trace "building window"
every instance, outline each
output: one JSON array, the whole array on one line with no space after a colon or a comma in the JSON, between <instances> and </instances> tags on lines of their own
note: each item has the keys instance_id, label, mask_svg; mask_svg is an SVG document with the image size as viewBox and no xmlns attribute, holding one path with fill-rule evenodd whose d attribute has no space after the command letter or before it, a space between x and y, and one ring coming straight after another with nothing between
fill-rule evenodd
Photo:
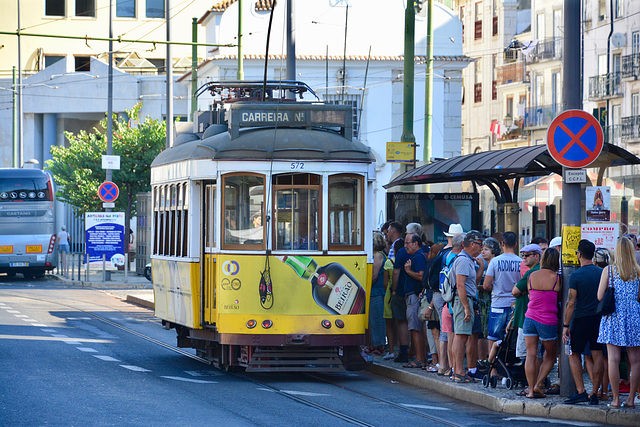
<instances>
[{"instance_id":1,"label":"building window","mask_svg":"<svg viewBox=\"0 0 640 427\"><path fill-rule=\"evenodd\" d=\"M95 0L75 0L75 16L84 16L95 17Z\"/></svg>"},{"instance_id":2,"label":"building window","mask_svg":"<svg viewBox=\"0 0 640 427\"><path fill-rule=\"evenodd\" d=\"M116 0L116 17L120 17L135 18L136 16L136 0Z\"/></svg>"},{"instance_id":3,"label":"building window","mask_svg":"<svg viewBox=\"0 0 640 427\"><path fill-rule=\"evenodd\" d=\"M482 2L478 2L476 3L475 4L475 21L474 25L475 27L474 40L478 40L482 38L482 9L483 5Z\"/></svg>"},{"instance_id":4,"label":"building window","mask_svg":"<svg viewBox=\"0 0 640 427\"><path fill-rule=\"evenodd\" d=\"M363 215L364 201L364 184L362 176L343 174L345 175L334 175L329 177L329 250L363 250L363 237L362 233L364 225Z\"/></svg>"},{"instance_id":5,"label":"building window","mask_svg":"<svg viewBox=\"0 0 640 427\"><path fill-rule=\"evenodd\" d=\"M545 38L545 15L542 13L536 15L536 22L537 38L539 42L542 42Z\"/></svg>"},{"instance_id":6,"label":"building window","mask_svg":"<svg viewBox=\"0 0 640 427\"><path fill-rule=\"evenodd\" d=\"M79 72L89 72L90 70L90 65L91 57L87 56L75 56L75 64L74 71Z\"/></svg>"},{"instance_id":7,"label":"building window","mask_svg":"<svg viewBox=\"0 0 640 427\"><path fill-rule=\"evenodd\" d=\"M45 0L45 16L65 16L65 0Z\"/></svg>"},{"instance_id":8,"label":"building window","mask_svg":"<svg viewBox=\"0 0 640 427\"><path fill-rule=\"evenodd\" d=\"M632 34L632 53L635 54L639 54L640 52L640 31L634 31Z\"/></svg>"},{"instance_id":9,"label":"building window","mask_svg":"<svg viewBox=\"0 0 640 427\"><path fill-rule=\"evenodd\" d=\"M264 175L245 173L231 174L223 176L223 193L222 197L224 217L222 225L222 249L235 249L258 250L264 249L265 235L265 230L263 226L265 222L264 197Z\"/></svg>"},{"instance_id":10,"label":"building window","mask_svg":"<svg viewBox=\"0 0 640 427\"><path fill-rule=\"evenodd\" d=\"M464 37L465 31L464 33L465 23L465 8L466 7L462 6L460 8L459 18L462 24L462 34L463 44L464 42Z\"/></svg>"},{"instance_id":11,"label":"building window","mask_svg":"<svg viewBox=\"0 0 640 427\"><path fill-rule=\"evenodd\" d=\"M497 73L497 54L493 54L492 57L492 68L493 72L492 87L492 100L497 100L498 91L497 90L497 82L498 78Z\"/></svg>"},{"instance_id":12,"label":"building window","mask_svg":"<svg viewBox=\"0 0 640 427\"><path fill-rule=\"evenodd\" d=\"M146 18L165 18L165 0L146 0Z\"/></svg>"},{"instance_id":13,"label":"building window","mask_svg":"<svg viewBox=\"0 0 640 427\"><path fill-rule=\"evenodd\" d=\"M482 75L481 60L482 59L478 58L475 63L474 72L474 102L477 103L482 102Z\"/></svg>"},{"instance_id":14,"label":"building window","mask_svg":"<svg viewBox=\"0 0 640 427\"><path fill-rule=\"evenodd\" d=\"M321 176L313 174L281 174L273 177L274 211L274 250L319 250L320 244L321 229L320 225L321 205Z\"/></svg>"},{"instance_id":15,"label":"building window","mask_svg":"<svg viewBox=\"0 0 640 427\"><path fill-rule=\"evenodd\" d=\"M45 55L45 68L46 68L61 60L65 58L65 56L63 55Z\"/></svg>"},{"instance_id":16,"label":"building window","mask_svg":"<svg viewBox=\"0 0 640 427\"><path fill-rule=\"evenodd\" d=\"M617 18L622 18L624 14L624 0L614 0L614 18L619 19Z\"/></svg>"},{"instance_id":17,"label":"building window","mask_svg":"<svg viewBox=\"0 0 640 427\"><path fill-rule=\"evenodd\" d=\"M353 138L357 138L359 134L359 114L361 106L360 105L360 95L356 94L344 94L344 101L342 100L343 98L341 94L325 94L325 101L330 104L339 105L350 105L352 108L352 116Z\"/></svg>"},{"instance_id":18,"label":"building window","mask_svg":"<svg viewBox=\"0 0 640 427\"><path fill-rule=\"evenodd\" d=\"M498 35L499 24L498 21L498 0L493 0L492 5L492 35L494 36Z\"/></svg>"},{"instance_id":19,"label":"building window","mask_svg":"<svg viewBox=\"0 0 640 427\"><path fill-rule=\"evenodd\" d=\"M640 93L636 92L637 93L632 93L631 98L631 116L639 116L640 114Z\"/></svg>"},{"instance_id":20,"label":"building window","mask_svg":"<svg viewBox=\"0 0 640 427\"><path fill-rule=\"evenodd\" d=\"M598 0L598 21L605 21L607 17L606 11L607 9L607 0Z\"/></svg>"}]
</instances>

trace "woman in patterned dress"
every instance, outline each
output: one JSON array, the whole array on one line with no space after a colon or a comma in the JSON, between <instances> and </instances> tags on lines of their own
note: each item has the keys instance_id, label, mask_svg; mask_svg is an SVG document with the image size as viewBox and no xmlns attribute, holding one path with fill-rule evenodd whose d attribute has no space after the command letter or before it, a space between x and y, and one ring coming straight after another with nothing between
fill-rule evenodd
<instances>
[{"instance_id":1,"label":"woman in patterned dress","mask_svg":"<svg viewBox=\"0 0 640 427\"><path fill-rule=\"evenodd\" d=\"M617 243L614 263L603 270L598 291L598 299L602 300L608 286L612 283L614 288L616 310L609 315L602 318L599 331L598 342L607 344L608 360L608 371L613 394L613 398L610 407L623 407L634 408L635 393L630 393L625 403L620 406L619 393L619 367L621 351L621 347L626 347L631 370L630 381L630 390L637 390L640 383L640 305L638 301L640 268L635 259L633 243L628 238L620 238Z\"/></svg>"}]
</instances>

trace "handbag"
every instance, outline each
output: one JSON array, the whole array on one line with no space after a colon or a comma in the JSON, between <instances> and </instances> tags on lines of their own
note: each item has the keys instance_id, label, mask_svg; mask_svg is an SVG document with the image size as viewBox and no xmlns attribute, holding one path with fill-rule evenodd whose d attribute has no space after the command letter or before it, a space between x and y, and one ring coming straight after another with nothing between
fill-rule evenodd
<instances>
[{"instance_id":1,"label":"handbag","mask_svg":"<svg viewBox=\"0 0 640 427\"><path fill-rule=\"evenodd\" d=\"M438 321L438 315L437 311L434 306L433 310L432 308L429 318L425 318L425 314L430 305L430 303L427 292L424 292L421 297L420 302L419 315L419 319L427 321Z\"/></svg>"},{"instance_id":2,"label":"handbag","mask_svg":"<svg viewBox=\"0 0 640 427\"><path fill-rule=\"evenodd\" d=\"M608 269L609 273L609 285L606 290L602 300L598 304L596 311L597 315L605 316L615 312L616 308L615 299L615 289L613 286L611 274L611 267Z\"/></svg>"}]
</instances>

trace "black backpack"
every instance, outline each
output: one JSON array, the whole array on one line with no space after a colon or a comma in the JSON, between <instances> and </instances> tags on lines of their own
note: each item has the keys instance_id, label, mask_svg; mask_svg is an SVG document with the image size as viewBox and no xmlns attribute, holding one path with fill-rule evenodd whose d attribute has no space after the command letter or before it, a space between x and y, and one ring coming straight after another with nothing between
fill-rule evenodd
<instances>
[{"instance_id":1,"label":"black backpack","mask_svg":"<svg viewBox=\"0 0 640 427\"><path fill-rule=\"evenodd\" d=\"M427 268L427 272L423 276L423 288L433 290L431 291L440 292L440 274L445 260L452 248L450 247L448 248L444 248L439 252L437 256L430 260Z\"/></svg>"}]
</instances>

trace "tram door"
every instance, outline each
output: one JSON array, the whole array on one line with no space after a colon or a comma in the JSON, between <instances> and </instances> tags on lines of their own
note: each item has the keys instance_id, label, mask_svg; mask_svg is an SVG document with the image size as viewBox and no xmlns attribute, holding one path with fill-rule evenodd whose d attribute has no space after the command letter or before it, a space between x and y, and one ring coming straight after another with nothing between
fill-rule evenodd
<instances>
[{"instance_id":1,"label":"tram door","mask_svg":"<svg viewBox=\"0 0 640 427\"><path fill-rule=\"evenodd\" d=\"M203 189L204 193L202 200L202 235L204 239L202 262L202 267L203 303L204 323L213 325L216 321L217 307L216 268L215 270L216 256L214 249L216 245L215 238L215 217L216 195L216 186L215 182L204 183Z\"/></svg>"}]
</instances>

